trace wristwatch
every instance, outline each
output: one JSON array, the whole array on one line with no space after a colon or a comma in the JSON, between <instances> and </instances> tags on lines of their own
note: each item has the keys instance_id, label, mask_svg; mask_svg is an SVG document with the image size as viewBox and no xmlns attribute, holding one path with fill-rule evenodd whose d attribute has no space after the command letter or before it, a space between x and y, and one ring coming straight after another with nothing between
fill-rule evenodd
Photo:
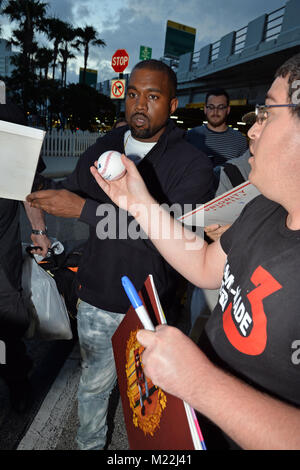
<instances>
[{"instance_id":1,"label":"wristwatch","mask_svg":"<svg viewBox=\"0 0 300 470\"><path fill-rule=\"evenodd\" d=\"M46 235L48 234L47 229L47 227L45 227L45 230L40 230L32 229L31 233L37 235Z\"/></svg>"}]
</instances>

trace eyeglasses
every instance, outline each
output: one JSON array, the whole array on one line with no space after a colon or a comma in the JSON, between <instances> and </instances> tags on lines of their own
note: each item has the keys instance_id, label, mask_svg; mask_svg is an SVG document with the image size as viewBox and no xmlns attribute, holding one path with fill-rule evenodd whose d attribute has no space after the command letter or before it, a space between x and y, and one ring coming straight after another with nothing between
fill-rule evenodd
<instances>
[{"instance_id":1,"label":"eyeglasses","mask_svg":"<svg viewBox=\"0 0 300 470\"><path fill-rule=\"evenodd\" d=\"M222 111L228 108L228 106L224 105L220 105L216 106L211 104L212 105L206 105L206 108L210 110L210 111L214 111L216 108L218 111Z\"/></svg>"},{"instance_id":2,"label":"eyeglasses","mask_svg":"<svg viewBox=\"0 0 300 470\"><path fill-rule=\"evenodd\" d=\"M280 104L274 105L276 104L272 105L256 105L255 110L256 117L256 121L258 124L262 124L267 120L268 116L268 110L269 108L282 107L295 107L298 105L294 104Z\"/></svg>"}]
</instances>

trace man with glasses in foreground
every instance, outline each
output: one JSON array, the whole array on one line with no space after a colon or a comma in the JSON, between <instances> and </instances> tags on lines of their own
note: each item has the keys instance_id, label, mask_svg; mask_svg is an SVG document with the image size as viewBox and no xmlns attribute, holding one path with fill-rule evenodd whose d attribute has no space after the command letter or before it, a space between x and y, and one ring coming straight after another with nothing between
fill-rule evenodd
<instances>
[{"instance_id":1,"label":"man with glasses in foreground","mask_svg":"<svg viewBox=\"0 0 300 470\"><path fill-rule=\"evenodd\" d=\"M192 144L211 158L215 168L225 164L227 160L238 157L246 151L248 146L246 137L243 134L227 125L227 119L230 112L229 97L228 93L222 89L215 89L207 92L204 109L204 113L207 119L207 123L192 129L187 133L186 139Z\"/></svg>"},{"instance_id":2,"label":"man with glasses in foreground","mask_svg":"<svg viewBox=\"0 0 300 470\"><path fill-rule=\"evenodd\" d=\"M263 193L247 205L238 219L223 235L221 239L209 245L199 239L200 248L196 251L190 249L191 237L186 235L185 229L157 204L149 194L134 164L124 159L128 174L118 182L108 183L102 180L95 168L91 170L101 187L117 203L123 195L123 208L129 210L150 238L159 231L153 223L160 215L162 222L171 224L171 232L175 236L171 240L153 239L154 244L169 263L191 282L203 288L220 288L219 300L206 326L198 347L178 329L164 325L157 327L155 332L139 330L137 338L145 348L142 358L145 373L156 385L187 402L200 413L199 419L208 449L228 448L261 449L300 449L300 327L299 316L300 294L300 116L300 53L286 62L278 71L266 98L266 105L257 109L257 121L249 131L249 137L254 140L254 156L249 159L251 167L249 179Z\"/></svg>"}]
</instances>

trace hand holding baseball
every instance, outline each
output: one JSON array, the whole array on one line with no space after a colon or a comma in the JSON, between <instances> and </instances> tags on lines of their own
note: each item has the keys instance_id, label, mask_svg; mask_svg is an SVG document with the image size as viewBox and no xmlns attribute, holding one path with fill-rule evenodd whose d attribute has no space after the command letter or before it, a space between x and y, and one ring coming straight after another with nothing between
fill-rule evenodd
<instances>
[{"instance_id":1,"label":"hand holding baseball","mask_svg":"<svg viewBox=\"0 0 300 470\"><path fill-rule=\"evenodd\" d=\"M126 170L121 158L121 154L117 151L111 150L112 151L107 151L100 155L97 164L98 171L101 176L106 180L113 181L117 180L123 177L126 172Z\"/></svg>"},{"instance_id":2,"label":"hand holding baseball","mask_svg":"<svg viewBox=\"0 0 300 470\"><path fill-rule=\"evenodd\" d=\"M124 155L122 155L122 162L126 170L125 174L120 179L113 181L105 180L99 173L97 169L98 164L96 161L94 166L90 167L90 170L95 179L104 192L108 195L113 202L121 208L128 211L134 216L135 216L138 210L137 204L138 205L151 203L152 199L142 178L133 162Z\"/></svg>"}]
</instances>

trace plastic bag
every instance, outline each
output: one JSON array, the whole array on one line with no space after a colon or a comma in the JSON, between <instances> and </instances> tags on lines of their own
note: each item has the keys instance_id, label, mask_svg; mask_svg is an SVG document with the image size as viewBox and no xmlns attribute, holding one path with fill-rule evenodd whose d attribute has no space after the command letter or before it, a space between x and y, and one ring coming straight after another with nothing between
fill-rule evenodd
<instances>
[{"instance_id":1,"label":"plastic bag","mask_svg":"<svg viewBox=\"0 0 300 470\"><path fill-rule=\"evenodd\" d=\"M33 257L26 255L23 262L22 279L22 284L24 296L30 304L31 324L25 337L30 338L34 337L45 340L68 340L73 338L69 317L65 303L57 288L55 280L45 270L41 268Z\"/></svg>"}]
</instances>

